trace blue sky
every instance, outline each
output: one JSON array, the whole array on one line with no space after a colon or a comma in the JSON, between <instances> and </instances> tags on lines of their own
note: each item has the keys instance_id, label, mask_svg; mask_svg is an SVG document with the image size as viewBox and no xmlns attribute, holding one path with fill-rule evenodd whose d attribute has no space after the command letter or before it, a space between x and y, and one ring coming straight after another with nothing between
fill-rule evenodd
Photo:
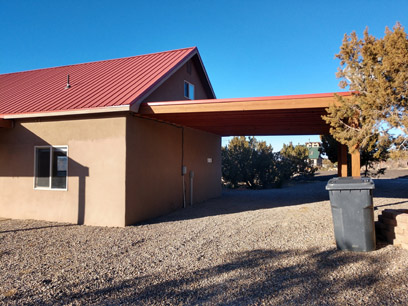
<instances>
[{"instance_id":1,"label":"blue sky","mask_svg":"<svg viewBox=\"0 0 408 306\"><path fill-rule=\"evenodd\" d=\"M0 73L5 73L131 56L193 46L198 47L216 94L218 98L265 96L330 92L339 91L335 73L339 63L333 56L338 52L344 34L354 30L360 35L368 25L370 33L378 37L383 36L385 26L391 27L398 21L408 27L408 0L326 1L248 1L204 1L188 0L166 1L74 0L68 1L46 0L0 0ZM279 150L282 144L292 140L295 144L310 140L318 140L318 136L287 137L262 137Z\"/></svg>"}]
</instances>

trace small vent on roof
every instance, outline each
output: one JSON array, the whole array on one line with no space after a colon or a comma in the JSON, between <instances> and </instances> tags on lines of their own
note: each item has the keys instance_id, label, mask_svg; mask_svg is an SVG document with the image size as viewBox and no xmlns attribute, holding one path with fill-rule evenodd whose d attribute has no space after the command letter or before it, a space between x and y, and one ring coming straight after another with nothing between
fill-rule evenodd
<instances>
[{"instance_id":1,"label":"small vent on roof","mask_svg":"<svg viewBox=\"0 0 408 306\"><path fill-rule=\"evenodd\" d=\"M71 88L70 81L70 76L68 73L67 78L67 83L65 89L67 89Z\"/></svg>"}]
</instances>

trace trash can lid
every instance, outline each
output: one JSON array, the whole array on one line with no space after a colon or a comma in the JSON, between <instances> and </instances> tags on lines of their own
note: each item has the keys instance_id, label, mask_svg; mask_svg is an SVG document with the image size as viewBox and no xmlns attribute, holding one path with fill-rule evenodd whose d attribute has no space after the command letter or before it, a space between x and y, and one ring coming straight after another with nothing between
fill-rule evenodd
<instances>
[{"instance_id":1,"label":"trash can lid","mask_svg":"<svg viewBox=\"0 0 408 306\"><path fill-rule=\"evenodd\" d=\"M370 178L364 178L342 177L337 177L339 178L334 178L329 180L326 186L326 190L358 190L360 189L365 190L370 189L374 189L375 187L373 180Z\"/></svg>"}]
</instances>

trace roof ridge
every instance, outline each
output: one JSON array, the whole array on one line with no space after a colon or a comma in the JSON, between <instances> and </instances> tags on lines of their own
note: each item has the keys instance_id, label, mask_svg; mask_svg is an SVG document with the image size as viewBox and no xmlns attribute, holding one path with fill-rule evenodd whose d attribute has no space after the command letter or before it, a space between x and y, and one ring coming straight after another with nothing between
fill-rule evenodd
<instances>
[{"instance_id":1,"label":"roof ridge","mask_svg":"<svg viewBox=\"0 0 408 306\"><path fill-rule=\"evenodd\" d=\"M158 52L149 53L138 55L123 57L110 59L95 61L79 63L75 64L71 64L59 66L50 67L34 69L7 73L1 74L0 75L1 76L9 75L14 74L18 74L38 71L55 69L64 68L75 66L105 62L112 61L129 59L137 57L149 56L159 54L169 53L191 49L192 50L197 49L196 45L195 47L190 47L177 49Z\"/></svg>"},{"instance_id":2,"label":"roof ridge","mask_svg":"<svg viewBox=\"0 0 408 306\"><path fill-rule=\"evenodd\" d=\"M155 90L189 60L198 55L198 49L194 47L186 48L122 58L91 62L11 73L0 75L0 114L30 114L63 111L71 109L96 109L104 106L103 111L108 111L107 107L118 106L130 106L135 105L149 94ZM66 86L68 82L70 86Z\"/></svg>"}]
</instances>

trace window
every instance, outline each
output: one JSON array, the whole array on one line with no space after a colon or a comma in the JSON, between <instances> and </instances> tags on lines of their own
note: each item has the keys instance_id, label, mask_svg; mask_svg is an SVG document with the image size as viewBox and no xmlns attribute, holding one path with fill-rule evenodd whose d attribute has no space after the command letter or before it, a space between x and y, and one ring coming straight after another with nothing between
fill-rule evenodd
<instances>
[{"instance_id":1,"label":"window","mask_svg":"<svg viewBox=\"0 0 408 306\"><path fill-rule=\"evenodd\" d=\"M67 177L68 159L67 152L68 148L63 146L54 147L48 146L43 146L41 147L35 147L35 170L34 187L41 189L62 189L66 190L67 186Z\"/></svg>"},{"instance_id":2,"label":"window","mask_svg":"<svg viewBox=\"0 0 408 306\"><path fill-rule=\"evenodd\" d=\"M185 98L192 100L194 99L194 85L186 81L184 81L184 94Z\"/></svg>"}]
</instances>

